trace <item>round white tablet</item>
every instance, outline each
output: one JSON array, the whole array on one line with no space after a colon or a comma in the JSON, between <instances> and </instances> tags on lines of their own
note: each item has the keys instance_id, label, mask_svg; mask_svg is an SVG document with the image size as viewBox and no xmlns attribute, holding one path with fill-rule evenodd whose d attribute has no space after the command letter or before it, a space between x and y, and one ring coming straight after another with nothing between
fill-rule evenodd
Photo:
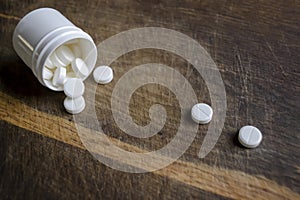
<instances>
[{"instance_id":1,"label":"round white tablet","mask_svg":"<svg viewBox=\"0 0 300 200\"><path fill-rule=\"evenodd\" d=\"M193 120L197 123L202 124L206 124L210 122L212 118L213 114L213 112L212 108L208 105L204 103L198 103L192 107L191 114Z\"/></svg>"},{"instance_id":2,"label":"round white tablet","mask_svg":"<svg viewBox=\"0 0 300 200\"><path fill-rule=\"evenodd\" d=\"M113 71L110 67L106 66L100 66L96 68L93 73L93 77L95 81L96 82L102 84L106 84L112 81L113 77Z\"/></svg>"},{"instance_id":3,"label":"round white tablet","mask_svg":"<svg viewBox=\"0 0 300 200\"><path fill-rule=\"evenodd\" d=\"M55 71L54 73L52 82L54 86L58 86L63 85L66 79L65 80L66 76L66 68L62 67L58 67Z\"/></svg>"},{"instance_id":4,"label":"round white tablet","mask_svg":"<svg viewBox=\"0 0 300 200\"><path fill-rule=\"evenodd\" d=\"M73 60L71 64L72 68L76 75L83 78L88 76L89 72L89 70L85 62L80 58L75 58L77 59Z\"/></svg>"},{"instance_id":5,"label":"round white tablet","mask_svg":"<svg viewBox=\"0 0 300 200\"><path fill-rule=\"evenodd\" d=\"M254 148L258 146L261 143L262 139L262 134L260 131L260 130L253 126L248 126L250 125L246 126L245 126L240 129L238 137L239 142L244 146L248 148Z\"/></svg>"},{"instance_id":6,"label":"round white tablet","mask_svg":"<svg viewBox=\"0 0 300 200\"><path fill-rule=\"evenodd\" d=\"M66 96L72 98L76 98L82 96L84 92L85 88L84 84L81 79L75 78L69 78L64 85L64 92Z\"/></svg>"},{"instance_id":7,"label":"round white tablet","mask_svg":"<svg viewBox=\"0 0 300 200\"><path fill-rule=\"evenodd\" d=\"M43 79L50 80L53 76L53 72L46 67L43 67L42 71L42 75Z\"/></svg>"},{"instance_id":8,"label":"round white tablet","mask_svg":"<svg viewBox=\"0 0 300 200\"><path fill-rule=\"evenodd\" d=\"M75 57L72 51L69 47L63 45L58 48L57 47L56 53L57 57L66 65L69 65L75 58Z\"/></svg>"},{"instance_id":9,"label":"round white tablet","mask_svg":"<svg viewBox=\"0 0 300 200\"><path fill-rule=\"evenodd\" d=\"M67 97L64 99L64 103L63 103L66 110L68 112L71 114L77 114L83 111L85 107L85 101L83 97L81 96L79 97L74 99L69 97Z\"/></svg>"},{"instance_id":10,"label":"round white tablet","mask_svg":"<svg viewBox=\"0 0 300 200\"><path fill-rule=\"evenodd\" d=\"M50 57L52 62L54 65L54 66L59 67L66 67L67 65L59 59L55 51L54 51Z\"/></svg>"},{"instance_id":11,"label":"round white tablet","mask_svg":"<svg viewBox=\"0 0 300 200\"><path fill-rule=\"evenodd\" d=\"M45 65L46 67L50 69L54 69L55 67L53 63L50 58L49 56L46 60Z\"/></svg>"}]
</instances>

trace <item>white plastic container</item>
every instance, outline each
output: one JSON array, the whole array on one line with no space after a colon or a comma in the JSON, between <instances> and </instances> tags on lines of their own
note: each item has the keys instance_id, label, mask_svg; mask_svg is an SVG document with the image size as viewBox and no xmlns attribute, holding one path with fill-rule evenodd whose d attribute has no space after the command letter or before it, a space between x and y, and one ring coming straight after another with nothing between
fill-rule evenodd
<instances>
[{"instance_id":1,"label":"white plastic container","mask_svg":"<svg viewBox=\"0 0 300 200\"><path fill-rule=\"evenodd\" d=\"M45 63L48 58L59 46L70 43L76 42L80 48L81 52L81 57L85 62L89 70L89 74L91 73L95 65L97 58L97 49L92 38L85 32L73 24L57 10L50 8L39 8L25 15L17 25L13 34L13 46L20 58L24 61L27 66L31 68L34 74L43 85L55 91L63 91L63 86L54 86L51 81L43 79L42 73ZM81 78L85 79L86 77Z\"/></svg>"}]
</instances>

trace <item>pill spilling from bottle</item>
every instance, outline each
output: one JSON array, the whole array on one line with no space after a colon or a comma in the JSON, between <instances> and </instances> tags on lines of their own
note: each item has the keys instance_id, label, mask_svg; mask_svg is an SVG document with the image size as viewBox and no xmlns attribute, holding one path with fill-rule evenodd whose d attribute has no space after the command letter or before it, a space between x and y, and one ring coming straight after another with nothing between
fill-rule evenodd
<instances>
[{"instance_id":1,"label":"pill spilling from bottle","mask_svg":"<svg viewBox=\"0 0 300 200\"><path fill-rule=\"evenodd\" d=\"M63 104L66 111L72 114L76 114L80 113L85 109L86 103L84 98L85 86L83 82L92 72L97 60L97 49L92 37L81 29L77 27L58 11L50 8L40 8L29 13L24 17L20 21L16 27L13 36L13 45L16 52L24 62L32 71L41 84L55 91L64 91L65 97ZM248 148L255 148L262 142L262 134L256 127L250 126L246 126L240 129L238 137L241 144ZM191 108L191 118L198 124L207 124L213 119L213 110L211 106L203 103L198 103ZM93 73L93 77L96 83L101 84L109 84L113 79L113 70L108 66L98 66Z\"/></svg>"},{"instance_id":2,"label":"pill spilling from bottle","mask_svg":"<svg viewBox=\"0 0 300 200\"><path fill-rule=\"evenodd\" d=\"M64 101L64 106L67 112L73 114L77 114L83 111L85 107L85 101L83 97L84 92L85 88L83 81L83 79L87 78L90 73L86 63L81 57L82 53L79 46L74 42L69 44L68 43L57 48L48 58L45 63L42 74L44 81L47 81L54 86L59 88L63 88L66 97ZM111 82L113 78L113 71L110 67L106 66L98 66L94 71L93 76L95 81L100 84L106 84ZM73 51L74 48L77 51Z\"/></svg>"}]
</instances>

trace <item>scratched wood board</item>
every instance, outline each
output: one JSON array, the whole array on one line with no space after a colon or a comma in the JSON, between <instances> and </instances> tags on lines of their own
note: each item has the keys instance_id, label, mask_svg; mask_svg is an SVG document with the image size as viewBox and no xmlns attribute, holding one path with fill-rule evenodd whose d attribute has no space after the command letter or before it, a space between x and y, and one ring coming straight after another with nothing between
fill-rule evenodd
<instances>
[{"instance_id":1,"label":"scratched wood board","mask_svg":"<svg viewBox=\"0 0 300 200\"><path fill-rule=\"evenodd\" d=\"M299 123L300 115L299 103L300 99L299 36L300 5L299 1L173 1L68 1L12 1L2 0L0 4L0 38L1 42L0 55L0 189L1 199L251 199L300 199ZM216 146L205 158L200 159L197 155L207 130L207 126L199 126L196 138L186 152L176 161L163 169L143 174L131 174L112 169L98 161L86 150L78 135L72 115L65 112L62 103L65 94L51 91L40 84L31 71L14 52L11 39L14 28L20 19L28 12L39 7L52 7L57 9L73 22L91 35L96 44L123 31L144 27L162 27L178 31L194 39L205 48L217 65L225 85L227 102L227 110L224 128ZM114 71L114 79L111 84L97 87L97 115L99 120L104 122L103 129L110 140L127 150L137 152L152 151L163 147L174 137L180 122L180 107L174 94L165 87L155 84L148 84L136 90L130 102L129 110L134 122L140 125L146 125L150 122L149 107L155 103L163 105L169 115L163 129L156 135L147 139L134 138L121 131L114 121L110 108L111 95L116 83L124 74L135 66L147 63L161 63L169 66L180 72L191 84L200 102L211 103L208 89L202 77L188 61L173 53L155 49L142 49L122 55L111 66ZM263 132L263 143L256 149L245 149L238 144L236 135L240 127L251 123Z\"/></svg>"}]
</instances>

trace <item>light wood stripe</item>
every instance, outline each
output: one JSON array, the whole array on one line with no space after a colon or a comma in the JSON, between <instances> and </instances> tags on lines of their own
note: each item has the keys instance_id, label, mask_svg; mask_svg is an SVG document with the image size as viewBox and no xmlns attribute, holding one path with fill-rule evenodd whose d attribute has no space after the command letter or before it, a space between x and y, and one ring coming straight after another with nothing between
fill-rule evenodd
<instances>
[{"instance_id":1,"label":"light wood stripe","mask_svg":"<svg viewBox=\"0 0 300 200\"><path fill-rule=\"evenodd\" d=\"M3 18L7 19L11 19L19 21L21 18L15 16L2 13L0 13L0 17Z\"/></svg>"},{"instance_id":2,"label":"light wood stripe","mask_svg":"<svg viewBox=\"0 0 300 200\"><path fill-rule=\"evenodd\" d=\"M153 173L173 179L206 191L230 198L237 199L300 199L300 195L286 187L280 185L273 181L261 176L254 176L238 171L214 167L204 164L195 164L188 162L177 160L177 161L165 168L154 172ZM0 102L0 119L24 129L28 130L82 149L85 149L81 142L74 124L68 120L39 111L6 94L0 92L1 101ZM131 149L137 152L144 152L144 150L138 148L138 147L125 143L113 138L109 138L114 142L125 149Z\"/></svg>"}]
</instances>

